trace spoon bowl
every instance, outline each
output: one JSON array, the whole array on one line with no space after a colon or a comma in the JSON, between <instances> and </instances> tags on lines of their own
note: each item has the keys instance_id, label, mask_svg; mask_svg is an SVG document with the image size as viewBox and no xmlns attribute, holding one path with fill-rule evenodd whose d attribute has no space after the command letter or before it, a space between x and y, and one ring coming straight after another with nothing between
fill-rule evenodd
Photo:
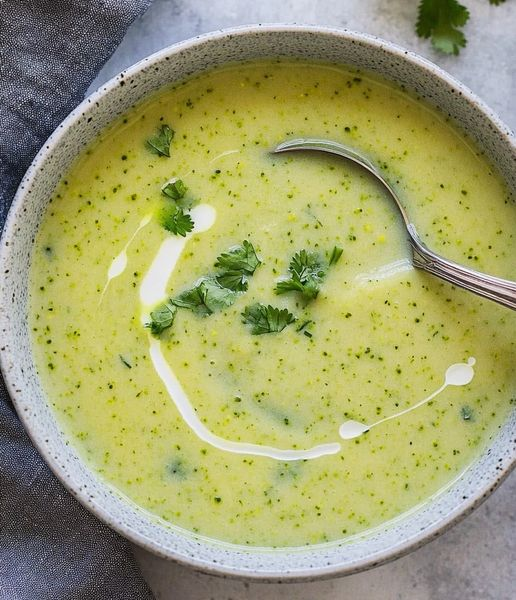
<instances>
[{"instance_id":1,"label":"spoon bowl","mask_svg":"<svg viewBox=\"0 0 516 600\"><path fill-rule=\"evenodd\" d=\"M516 310L516 282L496 277L476 271L447 259L429 249L422 241L401 202L396 191L383 175L380 169L368 158L360 154L353 149L336 141L314 138L306 138L283 141L271 153L282 153L294 151L310 151L323 152L339 156L355 163L362 167L378 180L389 193L402 217L407 233L412 252L412 266L423 270L458 287L465 289L485 298L492 300L508 308Z\"/></svg>"}]
</instances>

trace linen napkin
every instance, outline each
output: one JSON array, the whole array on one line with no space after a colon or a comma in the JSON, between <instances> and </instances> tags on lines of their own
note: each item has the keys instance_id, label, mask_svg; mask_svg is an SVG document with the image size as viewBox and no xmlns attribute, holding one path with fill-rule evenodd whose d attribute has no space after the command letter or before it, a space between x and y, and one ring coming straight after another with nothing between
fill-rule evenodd
<instances>
[{"instance_id":1,"label":"linen napkin","mask_svg":"<svg viewBox=\"0 0 516 600\"><path fill-rule=\"evenodd\" d=\"M3 382L0 377L0 600L147 600L153 598L131 554L129 543L101 523L81 506L61 485L46 466L28 438L14 411ZM92 80L119 43L131 22L145 11L152 0L0 0L0 228L3 224L18 184L37 151L62 119L79 103Z\"/></svg>"}]
</instances>

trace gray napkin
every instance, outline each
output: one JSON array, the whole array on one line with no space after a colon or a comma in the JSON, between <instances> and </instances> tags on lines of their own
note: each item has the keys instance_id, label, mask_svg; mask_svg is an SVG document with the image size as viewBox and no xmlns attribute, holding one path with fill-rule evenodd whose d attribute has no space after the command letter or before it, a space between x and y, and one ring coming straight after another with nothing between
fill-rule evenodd
<instances>
[{"instance_id":1,"label":"gray napkin","mask_svg":"<svg viewBox=\"0 0 516 600\"><path fill-rule=\"evenodd\" d=\"M3 382L0 377L0 600L145 600L153 598L133 559L128 542L102 524L69 495L45 465L24 431L12 407ZM0 227L2 227L14 193L26 169L45 140L65 116L79 103L92 80L119 43L130 23L146 9L152 0L0 0Z\"/></svg>"}]
</instances>

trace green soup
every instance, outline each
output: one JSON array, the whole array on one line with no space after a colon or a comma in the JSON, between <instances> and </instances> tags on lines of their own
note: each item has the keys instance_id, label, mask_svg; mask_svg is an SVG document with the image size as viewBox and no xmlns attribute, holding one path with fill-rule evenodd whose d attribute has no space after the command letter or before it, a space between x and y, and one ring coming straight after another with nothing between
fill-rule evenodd
<instances>
[{"instance_id":1,"label":"green soup","mask_svg":"<svg viewBox=\"0 0 516 600\"><path fill-rule=\"evenodd\" d=\"M453 260L501 277L514 278L516 210L502 181L474 146L437 112L384 81L331 65L270 62L232 66L203 74L149 98L114 123L75 163L55 192L36 239L31 274L30 311L34 356L43 385L67 435L90 466L131 500L175 525L219 540L259 546L297 546L345 538L395 518L444 489L475 459L507 416L515 396L514 375L516 314L413 269L401 222L391 201L366 173L339 158L310 154L272 155L268 151L287 137L320 137L338 140L372 157L398 189L423 239L431 248ZM168 150L165 124L175 131L169 157L160 155L156 145ZM159 334L144 325L170 316ZM177 178L189 189L176 201L162 193L182 194ZM363 430L348 436L350 421L363 425Z\"/></svg>"}]
</instances>

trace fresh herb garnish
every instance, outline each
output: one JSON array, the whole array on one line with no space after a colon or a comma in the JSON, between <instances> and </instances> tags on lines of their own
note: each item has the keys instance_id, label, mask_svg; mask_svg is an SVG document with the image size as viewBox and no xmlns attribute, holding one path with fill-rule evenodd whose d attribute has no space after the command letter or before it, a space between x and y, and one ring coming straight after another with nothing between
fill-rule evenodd
<instances>
[{"instance_id":1,"label":"fresh herb garnish","mask_svg":"<svg viewBox=\"0 0 516 600\"><path fill-rule=\"evenodd\" d=\"M178 308L168 301L160 305L153 311L150 314L151 321L145 326L150 328L152 335L160 335L164 330L170 327L173 323Z\"/></svg>"},{"instance_id":2,"label":"fresh herb garnish","mask_svg":"<svg viewBox=\"0 0 516 600\"><path fill-rule=\"evenodd\" d=\"M327 265L331 266L337 263L341 257L343 253L343 249L339 247L335 246L334 246Z\"/></svg>"},{"instance_id":3,"label":"fresh herb garnish","mask_svg":"<svg viewBox=\"0 0 516 600\"><path fill-rule=\"evenodd\" d=\"M155 135L149 138L146 143L150 151L161 156L170 157L170 146L175 132L167 124L163 124Z\"/></svg>"},{"instance_id":4,"label":"fresh herb garnish","mask_svg":"<svg viewBox=\"0 0 516 600\"><path fill-rule=\"evenodd\" d=\"M269 333L281 332L287 326L295 321L295 317L286 309L280 309L269 305L267 306L257 303L246 307L242 315L244 323L251 325L251 334L258 335Z\"/></svg>"},{"instance_id":5,"label":"fresh herb garnish","mask_svg":"<svg viewBox=\"0 0 516 600\"><path fill-rule=\"evenodd\" d=\"M279 281L276 286L275 290L277 294L283 294L292 291L300 292L308 301L316 298L319 292L321 283L326 273L326 267L317 253L302 250L293 256L289 266L290 278Z\"/></svg>"},{"instance_id":6,"label":"fresh herb garnish","mask_svg":"<svg viewBox=\"0 0 516 600\"><path fill-rule=\"evenodd\" d=\"M161 188L162 194L171 199L175 201L181 200L185 195L188 190L188 188L181 179L177 179L169 182Z\"/></svg>"},{"instance_id":7,"label":"fresh herb garnish","mask_svg":"<svg viewBox=\"0 0 516 600\"><path fill-rule=\"evenodd\" d=\"M203 277L191 288L183 292L171 301L176 306L189 309L198 314L204 316L210 315L217 310L223 309L232 305L238 297L238 293L230 289L224 287L213 277Z\"/></svg>"},{"instance_id":8,"label":"fresh herb garnish","mask_svg":"<svg viewBox=\"0 0 516 600\"><path fill-rule=\"evenodd\" d=\"M458 28L462 28L468 20L470 15L468 9L456 0L421 0L419 5L418 16L416 27L417 34L421 37L426 38L431 38L432 45L435 49L445 53L457 55L462 47L466 47L466 39L464 33Z\"/></svg>"},{"instance_id":9,"label":"fresh herb garnish","mask_svg":"<svg viewBox=\"0 0 516 600\"><path fill-rule=\"evenodd\" d=\"M215 276L206 276L199 279L193 286L161 305L150 313L151 321L146 326L150 328L153 334L158 335L165 329L172 325L178 307L188 309L201 316L208 316L219 310L229 307L235 302L241 293L247 289L247 278L252 275L260 262L251 243L244 241L240 246L236 246L218 257L216 265L231 266L240 270L227 271ZM186 227L189 223L180 219L189 219L193 226L189 215L184 214L180 208L172 205L162 216L162 223L165 228L180 235L185 235L187 231Z\"/></svg>"},{"instance_id":10,"label":"fresh herb garnish","mask_svg":"<svg viewBox=\"0 0 516 600\"><path fill-rule=\"evenodd\" d=\"M252 244L245 239L240 245L232 247L227 252L220 255L216 258L215 266L224 270L221 274L217 275L216 279L221 286L236 291L242 292L247 290L248 286L248 278L252 276L257 268L261 263Z\"/></svg>"},{"instance_id":11,"label":"fresh herb garnish","mask_svg":"<svg viewBox=\"0 0 516 600\"><path fill-rule=\"evenodd\" d=\"M343 249L339 247L335 246L332 251L327 262L320 257L318 253L314 252L309 252L303 249L292 257L289 267L290 277L280 280L277 284L275 290L277 294L282 294L293 291L301 293L307 301L312 300L316 298L320 290L320 286L326 274L329 267L337 263L343 253Z\"/></svg>"},{"instance_id":12,"label":"fresh herb garnish","mask_svg":"<svg viewBox=\"0 0 516 600\"><path fill-rule=\"evenodd\" d=\"M163 227L171 233L185 237L187 233L191 232L194 227L194 223L190 215L190 214L184 212L183 208L173 205L162 208L160 220Z\"/></svg>"},{"instance_id":13,"label":"fresh herb garnish","mask_svg":"<svg viewBox=\"0 0 516 600\"><path fill-rule=\"evenodd\" d=\"M239 271L248 275L252 275L261 262L257 255L253 246L249 241L244 240L241 245L235 246L229 249L227 253L223 253L216 259L215 267L222 268L230 272L237 272Z\"/></svg>"},{"instance_id":14,"label":"fresh herb garnish","mask_svg":"<svg viewBox=\"0 0 516 600\"><path fill-rule=\"evenodd\" d=\"M416 25L416 31L419 37L430 38L434 49L447 54L459 54L461 48L466 47L466 37L460 29L468 22L470 14L469 10L457 0L420 0ZM505 0L489 0L489 4L497 6L505 2Z\"/></svg>"},{"instance_id":15,"label":"fresh herb garnish","mask_svg":"<svg viewBox=\"0 0 516 600\"><path fill-rule=\"evenodd\" d=\"M474 413L473 409L466 405L461 407L460 412L461 416L464 421L474 421Z\"/></svg>"},{"instance_id":16,"label":"fresh herb garnish","mask_svg":"<svg viewBox=\"0 0 516 600\"><path fill-rule=\"evenodd\" d=\"M228 271L216 276L216 280L222 287L238 292L243 292L247 291L248 287L248 281L247 276L243 273L239 271Z\"/></svg>"}]
</instances>

